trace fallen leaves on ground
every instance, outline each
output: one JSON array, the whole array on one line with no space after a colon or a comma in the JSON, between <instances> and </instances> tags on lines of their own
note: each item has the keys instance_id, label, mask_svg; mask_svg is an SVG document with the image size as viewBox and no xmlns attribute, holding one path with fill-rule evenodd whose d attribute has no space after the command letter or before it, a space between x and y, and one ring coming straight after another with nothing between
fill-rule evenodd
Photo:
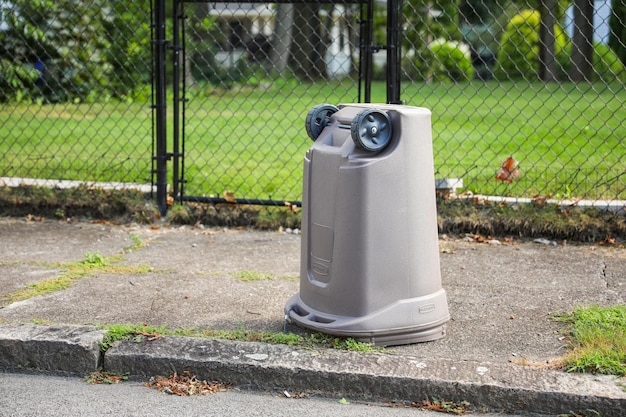
<instances>
[{"instance_id":1,"label":"fallen leaves on ground","mask_svg":"<svg viewBox=\"0 0 626 417\"><path fill-rule=\"evenodd\" d=\"M491 237L486 237L482 235L478 234L467 234L466 236L467 240L471 239L475 242L480 243L485 243Z\"/></svg>"},{"instance_id":2,"label":"fallen leaves on ground","mask_svg":"<svg viewBox=\"0 0 626 417\"><path fill-rule=\"evenodd\" d=\"M615 238L610 237L606 238L606 239L598 241L598 244L602 246L617 246L617 242Z\"/></svg>"},{"instance_id":3,"label":"fallen leaves on ground","mask_svg":"<svg viewBox=\"0 0 626 417\"><path fill-rule=\"evenodd\" d=\"M474 242L479 243L496 244L500 244L503 242L507 244L512 244L515 242L514 237L510 236L505 237L500 240L496 239L489 235L485 236L478 234L466 234L464 241Z\"/></svg>"},{"instance_id":4,"label":"fallen leaves on ground","mask_svg":"<svg viewBox=\"0 0 626 417\"><path fill-rule=\"evenodd\" d=\"M160 339L164 336L160 334L155 332L138 331L137 330L136 335L140 336L144 336L146 341L150 342L155 340Z\"/></svg>"},{"instance_id":5,"label":"fallen leaves on ground","mask_svg":"<svg viewBox=\"0 0 626 417\"><path fill-rule=\"evenodd\" d=\"M200 380L188 371L185 371L179 375L175 373L169 377L160 376L152 377L145 385L151 388L154 388L161 392L173 395L185 396L200 395L206 395L213 394L224 391L230 388L230 384L224 384L213 381L208 383L206 380Z\"/></svg>"},{"instance_id":6,"label":"fallen leaves on ground","mask_svg":"<svg viewBox=\"0 0 626 417\"><path fill-rule=\"evenodd\" d=\"M28 222L41 222L45 221L45 218L42 216L35 216L31 214L28 214L25 219Z\"/></svg>"},{"instance_id":7,"label":"fallen leaves on ground","mask_svg":"<svg viewBox=\"0 0 626 417\"><path fill-rule=\"evenodd\" d=\"M103 371L96 371L88 375L85 379L88 383L95 384L116 384L120 382L128 379L128 374L111 373Z\"/></svg>"},{"instance_id":8,"label":"fallen leaves on ground","mask_svg":"<svg viewBox=\"0 0 626 417\"><path fill-rule=\"evenodd\" d=\"M463 401L459 403L455 403L450 401L435 400L431 401L429 400L423 400L425 401L411 403L413 406L418 408L422 410L427 410L447 413L456 414L458 415L470 412L470 405L467 401Z\"/></svg>"}]
</instances>

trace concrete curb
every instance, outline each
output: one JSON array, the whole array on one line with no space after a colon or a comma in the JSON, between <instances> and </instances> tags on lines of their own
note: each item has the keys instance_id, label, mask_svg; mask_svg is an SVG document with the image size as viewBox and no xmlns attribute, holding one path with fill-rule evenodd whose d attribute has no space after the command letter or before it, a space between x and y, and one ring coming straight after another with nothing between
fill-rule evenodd
<instances>
[{"instance_id":1,"label":"concrete curb","mask_svg":"<svg viewBox=\"0 0 626 417\"><path fill-rule=\"evenodd\" d=\"M0 328L0 367L7 368L32 368L50 371L58 371L76 373L89 373L101 367L101 355L99 342L103 340L106 331L93 326L74 326L62 325L46 326L26 324L2 324Z\"/></svg>"},{"instance_id":2,"label":"concrete curb","mask_svg":"<svg viewBox=\"0 0 626 417\"><path fill-rule=\"evenodd\" d=\"M0 325L0 368L26 367L86 374L101 367L110 372L128 372L134 376L170 375L174 372L190 371L201 379L229 382L236 386L255 389L317 392L354 399L381 401L421 401L425 399L440 398L456 402L467 401L475 406L496 410L519 411L550 414L569 413L575 411L594 410L604 417L618 417L626 407L626 393L616 377L572 374L552 370L501 364L428 359L390 353L365 353L330 350L306 350L283 345L228 341L183 337L165 337L148 342L128 340L116 343L100 360L98 341L102 340L104 331L91 326Z\"/></svg>"},{"instance_id":3,"label":"concrete curb","mask_svg":"<svg viewBox=\"0 0 626 417\"><path fill-rule=\"evenodd\" d=\"M283 389L297 391L317 391L354 399L396 401L420 401L425 399L440 398L456 402L467 401L476 406L497 410L510 410L552 414L583 410L596 410L604 417L619 417L626 406L626 393L617 386L613 377L576 375L555 371L509 365L441 360L432 360L382 353L364 353L329 350L304 350L282 345L211 340L180 337L167 337L150 342L134 343L130 341L121 342L108 351L105 357L105 366L107 370L149 376L188 370L202 379L222 381L263 390ZM607 393L607 385L615 387Z\"/></svg>"}]
</instances>

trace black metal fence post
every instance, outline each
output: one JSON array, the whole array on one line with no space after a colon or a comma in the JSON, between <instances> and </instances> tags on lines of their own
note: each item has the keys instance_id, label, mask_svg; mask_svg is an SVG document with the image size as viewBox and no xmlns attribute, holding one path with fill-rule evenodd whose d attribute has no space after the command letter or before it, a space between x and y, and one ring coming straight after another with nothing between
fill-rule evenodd
<instances>
[{"instance_id":1,"label":"black metal fence post","mask_svg":"<svg viewBox=\"0 0 626 417\"><path fill-rule=\"evenodd\" d=\"M387 102L390 104L403 104L400 98L401 78L400 74L401 68L401 53L402 31L402 0L387 0L387 11Z\"/></svg>"},{"instance_id":2,"label":"black metal fence post","mask_svg":"<svg viewBox=\"0 0 626 417\"><path fill-rule=\"evenodd\" d=\"M166 48L167 44L166 35L166 27L165 0L155 0L154 14L155 36L153 40L154 56L156 63L154 67L153 82L154 97L153 110L155 118L155 129L156 155L152 155L156 162L156 171L152 175L156 174L157 202L158 209L161 215L165 215L167 210L167 159L168 159L166 147Z\"/></svg>"},{"instance_id":3,"label":"black metal fence post","mask_svg":"<svg viewBox=\"0 0 626 417\"><path fill-rule=\"evenodd\" d=\"M184 1L178 0L173 0L173 29L172 48L173 82L173 120L172 118L173 130L172 143L173 149L172 158L173 162L172 167L172 193L175 199L181 199L183 192L183 171L181 165L183 155L180 150L182 138L181 135L185 118L181 122L181 102L184 107L184 84L181 93L181 73L184 69L183 61L181 63L181 57L184 61L184 50L181 43L181 32L183 32L181 23L186 18L184 10Z\"/></svg>"},{"instance_id":4,"label":"black metal fence post","mask_svg":"<svg viewBox=\"0 0 626 417\"><path fill-rule=\"evenodd\" d=\"M375 50L373 43L373 30L374 8L374 0L367 0L367 2L361 2L360 7L360 46L359 51L360 55L358 80L359 88L358 98L361 102L361 85L364 81L364 96L363 100L366 104L371 102L371 88L373 77L373 54ZM363 8L367 3L366 14L364 18Z\"/></svg>"}]
</instances>

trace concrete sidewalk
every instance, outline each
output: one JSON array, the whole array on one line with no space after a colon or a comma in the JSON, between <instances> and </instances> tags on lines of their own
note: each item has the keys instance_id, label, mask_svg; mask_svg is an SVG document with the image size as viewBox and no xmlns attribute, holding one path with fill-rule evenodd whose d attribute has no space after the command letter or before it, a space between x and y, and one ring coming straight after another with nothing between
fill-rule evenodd
<instances>
[{"instance_id":1,"label":"concrete sidewalk","mask_svg":"<svg viewBox=\"0 0 626 417\"><path fill-rule=\"evenodd\" d=\"M98 344L104 333L94 324L141 323L157 326L278 331L283 331L285 301L299 289L300 236L292 233L154 226L123 225L0 218L0 306L0 368L30 367L87 374L99 367L145 377L189 370L204 379L228 381L236 385L265 389L320 391L345 397L415 402L434 397L502 410L556 414L588 409L599 411L603 417L623 415L626 403L625 381L614 377L572 374L550 368L551 360L565 353L566 343L560 324L551 319L553 313L570 311L576 305L625 303L626 295L626 250L585 245L492 242L482 243L443 238L439 241L443 284L447 292L451 317L445 338L435 342L388 348L382 352L370 353L299 349L288 346L175 337L166 337L152 341L118 343L102 357ZM97 253L111 260L112 268L82 277L67 289L9 304L10 295L32 283L60 276L69 262L81 262L87 253ZM306 331L288 324L287 331L301 333Z\"/></svg>"}]
</instances>

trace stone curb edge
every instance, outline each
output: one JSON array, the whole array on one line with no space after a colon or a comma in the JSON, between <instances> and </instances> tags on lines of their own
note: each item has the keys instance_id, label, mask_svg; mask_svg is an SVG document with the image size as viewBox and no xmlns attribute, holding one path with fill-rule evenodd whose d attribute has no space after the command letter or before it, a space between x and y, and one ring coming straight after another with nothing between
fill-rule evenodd
<instances>
[{"instance_id":1,"label":"stone curb edge","mask_svg":"<svg viewBox=\"0 0 626 417\"><path fill-rule=\"evenodd\" d=\"M356 400L409 402L437 398L456 402L467 401L473 405L491 410L559 414L592 410L604 417L619 417L626 408L626 380L608 376L569 374L559 371L511 365L421 358L385 353L368 353L305 349L261 343L226 341L185 337L165 337L151 341L136 342L131 340L118 342L103 355L99 344L107 331L92 326L0 324L0 369L31 368L85 375L99 369L145 377L190 371L200 379L228 382L240 387L271 391L279 389L294 392L315 392Z\"/></svg>"},{"instance_id":2,"label":"stone curb edge","mask_svg":"<svg viewBox=\"0 0 626 417\"><path fill-rule=\"evenodd\" d=\"M48 326L29 324L0 324L0 368L26 368L85 374L93 371L101 365L102 359L99 342L103 340L106 331L93 326L82 326L52 325Z\"/></svg>"}]
</instances>

